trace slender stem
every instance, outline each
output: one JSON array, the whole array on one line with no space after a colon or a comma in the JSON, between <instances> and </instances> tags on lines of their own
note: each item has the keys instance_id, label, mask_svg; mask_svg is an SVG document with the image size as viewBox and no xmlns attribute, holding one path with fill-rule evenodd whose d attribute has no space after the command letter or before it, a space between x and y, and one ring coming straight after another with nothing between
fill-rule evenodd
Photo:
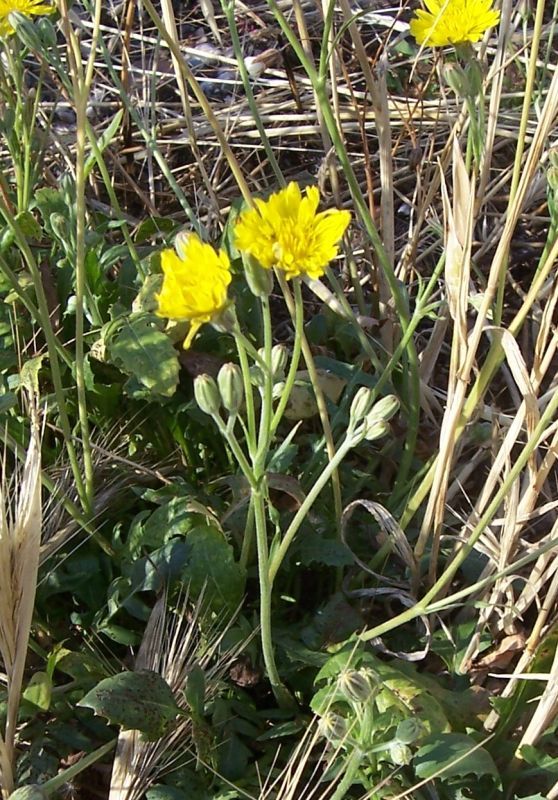
<instances>
[{"instance_id":1,"label":"slender stem","mask_svg":"<svg viewBox=\"0 0 558 800\"><path fill-rule=\"evenodd\" d=\"M75 450L71 428L66 408L65 392L62 380L59 358L60 354L69 367L72 362L59 343L53 329L48 306L39 269L28 243L18 223L4 203L2 196L7 198L7 193L0 193L0 214L14 235L15 241L23 256L32 278L39 313L37 318L41 325L46 340L53 386L57 401L57 407L66 448L79 498L83 508L87 508L87 497L81 471L80 463ZM4 188L4 180L0 173L0 182Z\"/></svg>"},{"instance_id":2,"label":"slender stem","mask_svg":"<svg viewBox=\"0 0 558 800\"><path fill-rule=\"evenodd\" d=\"M542 415L529 440L519 455L502 484L471 533L467 542L456 554L437 581L418 603L413 607L361 635L363 642L384 634L417 617L429 611L429 606L448 585L460 567L472 551L476 543L500 507L502 502L509 492L510 487L523 470L538 445L539 441L558 410L558 390ZM453 600L451 596L446 599L448 605Z\"/></svg>"},{"instance_id":3,"label":"slender stem","mask_svg":"<svg viewBox=\"0 0 558 800\"><path fill-rule=\"evenodd\" d=\"M195 95L205 117L211 126L237 183L239 189L246 203L251 206L254 204L249 188L242 171L225 134L222 129L204 93L185 60L177 44L170 35L160 17L157 13L151 0L143 0L143 4L157 30L169 48L172 54L176 59L182 73Z\"/></svg>"},{"instance_id":4,"label":"slender stem","mask_svg":"<svg viewBox=\"0 0 558 800\"><path fill-rule=\"evenodd\" d=\"M299 334L301 341L302 352L314 393L326 444L328 458L331 462L335 456L335 443L324 394L321 386L312 351L302 327ZM331 477L336 522L339 533L342 513L342 496L340 480L337 470L333 470ZM285 278L279 271L278 278L291 318L296 318L296 309ZM295 286L300 293L300 281L295 281ZM299 301L302 306L301 295Z\"/></svg>"},{"instance_id":5,"label":"slender stem","mask_svg":"<svg viewBox=\"0 0 558 800\"><path fill-rule=\"evenodd\" d=\"M250 368L247 356L246 347L244 337L235 331L234 336L238 354L243 380L246 409L247 424L246 437L248 452L252 455L256 450L257 445L256 438L256 425L253 389L251 381Z\"/></svg>"},{"instance_id":6,"label":"slender stem","mask_svg":"<svg viewBox=\"0 0 558 800\"><path fill-rule=\"evenodd\" d=\"M477 377L474 385L463 407L461 417L457 424L454 434L456 443L463 432L482 398L492 377L504 359L505 353L497 337L492 342L490 349ZM537 298L558 257L558 238L552 246L545 263L537 273L519 310L507 329L516 338L530 309ZM433 462L417 490L407 504L405 511L400 521L400 526L405 530L431 488L436 470L438 457Z\"/></svg>"},{"instance_id":7,"label":"slender stem","mask_svg":"<svg viewBox=\"0 0 558 800\"><path fill-rule=\"evenodd\" d=\"M355 777L362 762L364 755L360 748L355 747L348 760L347 765L342 778L337 787L334 794L331 796L331 800L343 800L346 796L354 781Z\"/></svg>"},{"instance_id":8,"label":"slender stem","mask_svg":"<svg viewBox=\"0 0 558 800\"><path fill-rule=\"evenodd\" d=\"M85 479L85 493L88 511L92 512L94 493L94 472L85 381L84 324L85 320L84 307L84 299L86 291L85 245L86 210L85 193L85 162L87 119L86 111L100 21L101 3L97 0L91 51L85 74L83 74L81 64L76 62L72 76L75 99L76 121L76 150L75 154L76 186L76 198L75 209L76 213L75 292L75 373L79 422L81 434ZM75 35L72 30L70 36L72 42Z\"/></svg>"},{"instance_id":9,"label":"slender stem","mask_svg":"<svg viewBox=\"0 0 558 800\"><path fill-rule=\"evenodd\" d=\"M278 163L273 149L270 143L265 126L262 121L252 88L247 68L245 63L235 18L235 0L221 0L221 5L227 18L234 54L236 59L246 98L255 124L268 161L275 176L280 186L284 187L286 182Z\"/></svg>"},{"instance_id":10,"label":"slender stem","mask_svg":"<svg viewBox=\"0 0 558 800\"><path fill-rule=\"evenodd\" d=\"M255 479L253 471L234 433L224 422L220 416L217 414L212 416L218 427L221 434L229 445L243 473L252 489L257 488L257 482Z\"/></svg>"},{"instance_id":11,"label":"slender stem","mask_svg":"<svg viewBox=\"0 0 558 800\"><path fill-rule=\"evenodd\" d=\"M41 785L41 790L48 796L61 788L66 783L112 750L117 743L117 739L113 739L90 753L84 756L78 761Z\"/></svg>"},{"instance_id":12,"label":"slender stem","mask_svg":"<svg viewBox=\"0 0 558 800\"><path fill-rule=\"evenodd\" d=\"M252 550L254 535L254 525L255 521L254 517L253 496L251 492L250 499L242 543L242 545L239 562L242 567L246 569L250 561Z\"/></svg>"},{"instance_id":13,"label":"slender stem","mask_svg":"<svg viewBox=\"0 0 558 800\"><path fill-rule=\"evenodd\" d=\"M516 139L516 148L513 172L509 192L508 208L512 209L521 177L523 156L525 147L527 129L533 106L533 89L535 80L541 34L544 18L545 0L537 0L535 19L531 43L530 55L525 87L523 93L523 101L522 112ZM501 264L498 285L497 295L494 312L494 325L500 325L502 317L504 302L504 294L507 281L508 259L503 259Z\"/></svg>"},{"instance_id":14,"label":"slender stem","mask_svg":"<svg viewBox=\"0 0 558 800\"><path fill-rule=\"evenodd\" d=\"M264 327L264 356L265 368L263 372L264 383L262 397L262 405L260 417L258 448L254 458L253 466L256 479L260 479L264 472L271 439L271 427L273 412L273 385L272 362L272 352L273 338L269 300L267 296L261 298Z\"/></svg>"},{"instance_id":15,"label":"slender stem","mask_svg":"<svg viewBox=\"0 0 558 800\"><path fill-rule=\"evenodd\" d=\"M263 483L258 488L252 490L252 500L254 511L258 557L258 567L260 594L260 632L264 662L274 695L281 708L293 708L294 700L286 688L282 683L276 665L272 637L271 608L272 582L269 577L269 553L267 537L267 527Z\"/></svg>"},{"instance_id":16,"label":"slender stem","mask_svg":"<svg viewBox=\"0 0 558 800\"><path fill-rule=\"evenodd\" d=\"M328 463L299 508L283 537L281 543L270 558L269 571L269 577L270 585L273 585L276 575L297 532L317 498L335 470L339 467L342 461L354 444L353 432L348 431L344 440L335 454L334 458Z\"/></svg>"},{"instance_id":17,"label":"slender stem","mask_svg":"<svg viewBox=\"0 0 558 800\"><path fill-rule=\"evenodd\" d=\"M295 380L299 365L302 345L304 318L304 310L300 282L295 280L294 287L294 337L293 348L288 372L282 394L271 423L271 432L274 433L282 418L290 397Z\"/></svg>"}]
</instances>

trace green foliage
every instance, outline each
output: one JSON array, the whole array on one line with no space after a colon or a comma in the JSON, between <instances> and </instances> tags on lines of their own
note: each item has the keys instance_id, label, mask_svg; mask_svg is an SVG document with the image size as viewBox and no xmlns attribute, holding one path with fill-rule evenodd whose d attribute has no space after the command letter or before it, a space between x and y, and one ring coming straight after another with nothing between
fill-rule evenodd
<instances>
[{"instance_id":1,"label":"green foliage","mask_svg":"<svg viewBox=\"0 0 558 800\"><path fill-rule=\"evenodd\" d=\"M130 377L124 387L126 392L136 399L154 397L170 397L175 393L179 375L178 355L168 338L160 329L160 324L154 316L139 313L117 323L116 328L111 323L106 335L106 343L110 357L114 364Z\"/></svg>"},{"instance_id":2,"label":"green foliage","mask_svg":"<svg viewBox=\"0 0 558 800\"><path fill-rule=\"evenodd\" d=\"M157 740L165 733L180 711L170 687L156 672L145 670L131 672L123 672L103 680L83 697L78 705L92 709L96 714L107 718L110 724L118 725L124 730L140 730L147 740Z\"/></svg>"}]
</instances>

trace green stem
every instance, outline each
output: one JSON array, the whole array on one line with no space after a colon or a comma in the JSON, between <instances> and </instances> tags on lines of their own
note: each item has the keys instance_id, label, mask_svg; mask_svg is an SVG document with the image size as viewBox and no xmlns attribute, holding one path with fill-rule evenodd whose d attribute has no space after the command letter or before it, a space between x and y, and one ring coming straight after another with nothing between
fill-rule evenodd
<instances>
[{"instance_id":1,"label":"green stem","mask_svg":"<svg viewBox=\"0 0 558 800\"><path fill-rule=\"evenodd\" d=\"M460 567L472 551L476 543L500 507L511 487L526 465L538 445L539 441L558 409L558 390L542 415L529 440L517 458L509 473L476 525L471 534L468 541L458 552L447 566L441 576L423 598L413 607L361 635L361 640L366 641L382 635L421 615L429 612L429 607L449 584ZM452 598L448 596L447 603L451 602Z\"/></svg>"},{"instance_id":2,"label":"green stem","mask_svg":"<svg viewBox=\"0 0 558 800\"><path fill-rule=\"evenodd\" d=\"M544 19L545 0L537 0L534 28L532 36L529 63L525 87L523 94L523 101L522 112L516 142L516 148L513 172L509 192L508 209L513 208L516 195L521 177L523 156L525 147L527 128L533 106L533 89L535 81L541 33ZM494 312L494 325L500 325L503 312L505 290L508 266L508 259L503 257L501 265L498 283L497 295Z\"/></svg>"},{"instance_id":3,"label":"green stem","mask_svg":"<svg viewBox=\"0 0 558 800\"><path fill-rule=\"evenodd\" d=\"M49 780L40 785L41 790L48 796L57 791L81 772L93 764L113 749L117 742L117 738L113 740L82 757L78 762L67 768Z\"/></svg>"},{"instance_id":4,"label":"green stem","mask_svg":"<svg viewBox=\"0 0 558 800\"><path fill-rule=\"evenodd\" d=\"M228 443L235 457L240 468L253 490L257 485L253 471L233 431L227 426L219 415L215 413L212 417L216 423L222 436Z\"/></svg>"},{"instance_id":5,"label":"green stem","mask_svg":"<svg viewBox=\"0 0 558 800\"><path fill-rule=\"evenodd\" d=\"M240 557L239 561L241 566L246 569L250 561L252 550L254 535L254 525L255 521L254 517L253 496L251 492L250 499L244 532Z\"/></svg>"},{"instance_id":6,"label":"green stem","mask_svg":"<svg viewBox=\"0 0 558 800\"><path fill-rule=\"evenodd\" d=\"M248 452L252 455L256 450L257 445L256 438L256 426L254 402L253 388L251 382L250 367L248 360L245 341L243 336L239 335L240 331L235 331L234 336L238 354L243 379L247 424L246 437Z\"/></svg>"},{"instance_id":7,"label":"green stem","mask_svg":"<svg viewBox=\"0 0 558 800\"><path fill-rule=\"evenodd\" d=\"M342 778L337 787L334 794L331 796L331 800L342 800L345 798L353 783L364 756L363 752L359 748L355 748L347 761L347 765Z\"/></svg>"},{"instance_id":8,"label":"green stem","mask_svg":"<svg viewBox=\"0 0 558 800\"><path fill-rule=\"evenodd\" d=\"M271 607L272 583L269 577L269 551L267 537L267 528L265 506L265 500L262 489L263 483L258 488L252 490L252 498L255 520L258 557L258 568L260 592L260 632L264 662L274 695L280 707L289 709L293 707L295 701L281 681L276 665L272 637Z\"/></svg>"},{"instance_id":9,"label":"green stem","mask_svg":"<svg viewBox=\"0 0 558 800\"><path fill-rule=\"evenodd\" d=\"M335 454L334 458L328 463L299 508L284 535L280 544L271 557L269 567L269 581L272 586L279 569L297 532L320 493L342 461L354 444L353 432L349 430L344 440Z\"/></svg>"},{"instance_id":10,"label":"green stem","mask_svg":"<svg viewBox=\"0 0 558 800\"><path fill-rule=\"evenodd\" d=\"M29 245L16 220L0 198L0 213L14 235L15 241L23 256L32 278L38 310L38 320L42 328L46 340L52 378L60 422L76 488L83 508L87 509L88 503L80 465L74 445L72 432L66 408L66 401L58 355L64 352L54 333L40 272ZM0 180L3 189L7 190L3 176L0 175ZM69 357L62 356L69 367L72 363Z\"/></svg>"},{"instance_id":11,"label":"green stem","mask_svg":"<svg viewBox=\"0 0 558 800\"><path fill-rule=\"evenodd\" d=\"M85 166L87 86L81 86L76 101L76 147L75 158L76 180L76 199L75 208L76 212L75 293L75 374L78 410L84 464L86 508L90 513L93 507L94 489L94 471L90 435L85 379L84 324L85 320L84 307L84 299L86 288L85 247L86 205L85 200Z\"/></svg>"},{"instance_id":12,"label":"green stem","mask_svg":"<svg viewBox=\"0 0 558 800\"><path fill-rule=\"evenodd\" d=\"M246 98L255 124L268 161L280 187L284 187L286 182L278 163L273 149L268 138L266 128L260 117L258 106L255 100L249 75L245 63L235 18L235 0L221 0L221 5L227 19L234 53L238 66Z\"/></svg>"},{"instance_id":13,"label":"green stem","mask_svg":"<svg viewBox=\"0 0 558 800\"><path fill-rule=\"evenodd\" d=\"M272 357L273 335L269 302L269 298L266 296L261 298L264 328L264 356L265 368L263 372L264 383L262 397L262 406L260 416L258 446L253 463L254 473L258 481L264 473L271 437L271 428L273 412L273 390Z\"/></svg>"},{"instance_id":14,"label":"green stem","mask_svg":"<svg viewBox=\"0 0 558 800\"><path fill-rule=\"evenodd\" d=\"M299 281L295 281L294 286L294 340L289 369L279 403L276 408L271 424L271 434L275 432L282 418L290 397L295 381L300 361L302 346L304 319L304 309L302 299L301 285Z\"/></svg>"}]
</instances>

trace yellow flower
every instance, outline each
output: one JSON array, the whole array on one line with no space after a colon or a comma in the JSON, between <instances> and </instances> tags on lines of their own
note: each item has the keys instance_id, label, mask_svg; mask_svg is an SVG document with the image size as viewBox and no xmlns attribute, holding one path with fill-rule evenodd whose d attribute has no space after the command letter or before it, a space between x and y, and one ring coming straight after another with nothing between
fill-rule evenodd
<instances>
[{"instance_id":1,"label":"yellow flower","mask_svg":"<svg viewBox=\"0 0 558 800\"><path fill-rule=\"evenodd\" d=\"M201 325L211 321L223 311L227 304L227 288L231 281L230 264L227 254L222 250L217 253L212 246L201 241L195 233L191 233L185 240L181 238L179 253L172 249L165 249L161 254L161 264L164 276L161 291L156 297L158 307L156 312L159 316L181 321L190 321L190 328L183 347L188 348Z\"/></svg>"},{"instance_id":2,"label":"yellow flower","mask_svg":"<svg viewBox=\"0 0 558 800\"><path fill-rule=\"evenodd\" d=\"M410 27L411 33L419 44L434 47L438 46L455 45L467 42L478 42L487 30L498 23L500 16L500 12L492 7L492 0L425 0L427 11L421 10L416 10L416 17L411 20Z\"/></svg>"},{"instance_id":3,"label":"yellow flower","mask_svg":"<svg viewBox=\"0 0 558 800\"><path fill-rule=\"evenodd\" d=\"M318 279L323 274L326 266L338 253L340 241L350 221L350 212L335 209L317 213L319 201L319 190L316 186L307 188L304 197L297 183L291 182L286 188L270 196L267 201L255 199L256 208L243 212L235 228L236 246L242 252L250 254L266 269L276 268L285 272L287 279L303 275Z\"/></svg>"},{"instance_id":4,"label":"yellow flower","mask_svg":"<svg viewBox=\"0 0 558 800\"><path fill-rule=\"evenodd\" d=\"M15 30L8 20L8 15L13 12L18 12L28 16L36 15L49 14L54 12L55 8L51 5L40 2L40 0L0 0L0 38L6 37L12 35Z\"/></svg>"}]
</instances>

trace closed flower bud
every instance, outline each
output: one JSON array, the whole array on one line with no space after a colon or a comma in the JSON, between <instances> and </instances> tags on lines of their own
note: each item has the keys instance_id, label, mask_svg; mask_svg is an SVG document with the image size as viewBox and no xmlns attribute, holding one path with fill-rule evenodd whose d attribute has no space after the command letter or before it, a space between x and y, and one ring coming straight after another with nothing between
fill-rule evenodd
<instances>
[{"instance_id":1,"label":"closed flower bud","mask_svg":"<svg viewBox=\"0 0 558 800\"><path fill-rule=\"evenodd\" d=\"M378 687L373 675L369 670L346 670L339 674L338 683L339 691L344 694L347 699L354 702L364 703L370 700L376 694Z\"/></svg>"},{"instance_id":2,"label":"closed flower bud","mask_svg":"<svg viewBox=\"0 0 558 800\"><path fill-rule=\"evenodd\" d=\"M406 745L399 742L392 742L389 747L389 755L393 764L399 766L404 766L410 764L412 757L412 750Z\"/></svg>"},{"instance_id":3,"label":"closed flower bud","mask_svg":"<svg viewBox=\"0 0 558 800\"><path fill-rule=\"evenodd\" d=\"M395 737L401 744L410 744L422 737L428 732L425 724L421 719L414 717L409 717L398 724L396 731Z\"/></svg>"},{"instance_id":4,"label":"closed flower bud","mask_svg":"<svg viewBox=\"0 0 558 800\"><path fill-rule=\"evenodd\" d=\"M236 416L242 404L244 395L242 373L238 365L233 363L226 363L219 371L217 379L218 386L223 406L228 411L231 416Z\"/></svg>"},{"instance_id":5,"label":"closed flower bud","mask_svg":"<svg viewBox=\"0 0 558 800\"><path fill-rule=\"evenodd\" d=\"M379 400L372 408L367 415L367 419L371 421L373 419L379 421L381 420L386 421L392 418L399 409L400 404L398 398L394 395L387 395Z\"/></svg>"},{"instance_id":6,"label":"closed flower bud","mask_svg":"<svg viewBox=\"0 0 558 800\"><path fill-rule=\"evenodd\" d=\"M205 413L212 416L218 415L221 403L221 399L218 387L214 379L205 373L195 378L194 385L194 393L196 401L200 409Z\"/></svg>"},{"instance_id":7,"label":"closed flower bud","mask_svg":"<svg viewBox=\"0 0 558 800\"><path fill-rule=\"evenodd\" d=\"M264 269L254 257L250 255L245 255L243 259L245 270L246 281L250 290L256 297L262 298L270 296L273 286L273 271L269 269Z\"/></svg>"},{"instance_id":8,"label":"closed flower bud","mask_svg":"<svg viewBox=\"0 0 558 800\"><path fill-rule=\"evenodd\" d=\"M373 395L371 389L363 386L356 393L352 401L350 409L350 421L354 424L365 418L372 408L373 400Z\"/></svg>"},{"instance_id":9,"label":"closed flower bud","mask_svg":"<svg viewBox=\"0 0 558 800\"><path fill-rule=\"evenodd\" d=\"M255 386L259 389L263 388L265 382L264 375L261 368L256 365L250 366L250 376L251 384Z\"/></svg>"},{"instance_id":10,"label":"closed flower bud","mask_svg":"<svg viewBox=\"0 0 558 800\"><path fill-rule=\"evenodd\" d=\"M443 73L446 82L458 97L464 98L466 94L467 86L468 82L463 70L459 65L450 63L445 66Z\"/></svg>"},{"instance_id":11,"label":"closed flower bud","mask_svg":"<svg viewBox=\"0 0 558 800\"><path fill-rule=\"evenodd\" d=\"M481 94L483 81L483 77L482 68L479 62L474 58L472 58L467 65L465 73L467 80L469 93L473 97L477 97Z\"/></svg>"},{"instance_id":12,"label":"closed flower bud","mask_svg":"<svg viewBox=\"0 0 558 800\"><path fill-rule=\"evenodd\" d=\"M281 378L284 374L288 360L289 354L288 348L283 345L276 345L272 348L271 357L271 370L273 379Z\"/></svg>"},{"instance_id":13,"label":"closed flower bud","mask_svg":"<svg viewBox=\"0 0 558 800\"><path fill-rule=\"evenodd\" d=\"M364 433L363 437L368 441L372 441L383 437L389 432L390 428L388 423L382 420L378 421L374 419L369 423L367 419L364 424Z\"/></svg>"},{"instance_id":14,"label":"closed flower bud","mask_svg":"<svg viewBox=\"0 0 558 800\"><path fill-rule=\"evenodd\" d=\"M329 712L322 717L319 722L319 729L321 734L330 742L336 742L343 741L347 736L348 728L346 720L341 716L332 712Z\"/></svg>"}]
</instances>

